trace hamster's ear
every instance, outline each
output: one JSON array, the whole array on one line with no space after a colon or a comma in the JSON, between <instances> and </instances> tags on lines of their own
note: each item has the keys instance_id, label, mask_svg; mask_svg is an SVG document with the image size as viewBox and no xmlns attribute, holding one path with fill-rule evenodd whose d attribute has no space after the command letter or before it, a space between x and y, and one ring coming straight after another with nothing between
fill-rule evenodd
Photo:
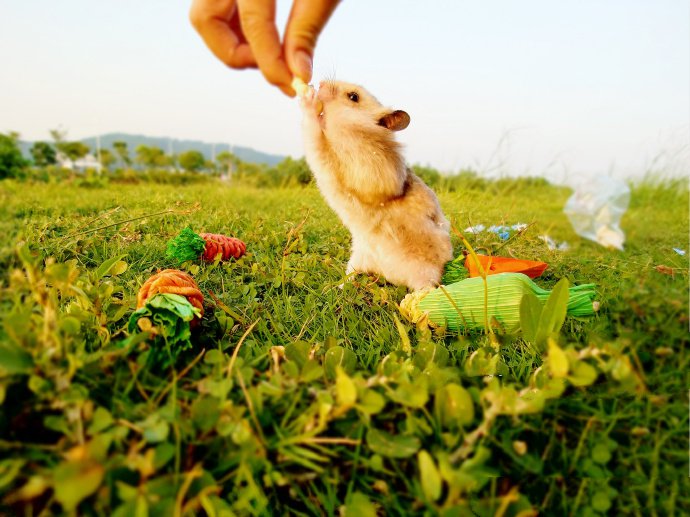
<instances>
[{"instance_id":1,"label":"hamster's ear","mask_svg":"<svg viewBox=\"0 0 690 517\"><path fill-rule=\"evenodd\" d=\"M404 111L400 110L396 110L383 116L379 119L378 124L392 131L399 131L404 129L409 126L410 120L410 116Z\"/></svg>"}]
</instances>

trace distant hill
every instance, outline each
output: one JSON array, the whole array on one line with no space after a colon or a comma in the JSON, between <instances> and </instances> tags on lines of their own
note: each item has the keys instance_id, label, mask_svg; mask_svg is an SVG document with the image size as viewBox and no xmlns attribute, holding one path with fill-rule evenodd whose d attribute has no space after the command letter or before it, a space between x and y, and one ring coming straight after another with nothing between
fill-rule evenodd
<instances>
[{"instance_id":1,"label":"distant hill","mask_svg":"<svg viewBox=\"0 0 690 517\"><path fill-rule=\"evenodd\" d=\"M263 163L274 166L286 157L261 152L247 147L235 146L231 149L229 143L212 143L195 140L183 140L166 137L153 137L142 135L136 135L124 133L109 133L100 136L101 148L112 149L113 142L118 141L126 142L132 156L137 146L141 145L154 146L162 149L167 153L171 148L174 155L190 150L197 150L203 153L208 160L212 158L214 144L216 156L220 152L230 150L243 161L253 163ZM34 142L21 141L20 146L24 156L30 156L29 151ZM80 139L94 151L96 147L96 136Z\"/></svg>"}]
</instances>

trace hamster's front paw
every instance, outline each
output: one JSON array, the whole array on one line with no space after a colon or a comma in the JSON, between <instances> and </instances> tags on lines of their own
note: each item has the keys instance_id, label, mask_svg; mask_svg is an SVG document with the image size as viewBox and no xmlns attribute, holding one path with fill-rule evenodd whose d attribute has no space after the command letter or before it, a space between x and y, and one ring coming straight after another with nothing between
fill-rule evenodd
<instances>
[{"instance_id":1,"label":"hamster's front paw","mask_svg":"<svg viewBox=\"0 0 690 517\"><path fill-rule=\"evenodd\" d=\"M301 104L303 111L308 112L316 116L320 114L323 108L322 102L318 98L316 92L311 86L300 99Z\"/></svg>"},{"instance_id":2,"label":"hamster's front paw","mask_svg":"<svg viewBox=\"0 0 690 517\"><path fill-rule=\"evenodd\" d=\"M303 108L308 108L313 106L315 100L316 94L315 89L311 86L307 86L307 88L299 95L300 103Z\"/></svg>"},{"instance_id":3,"label":"hamster's front paw","mask_svg":"<svg viewBox=\"0 0 690 517\"><path fill-rule=\"evenodd\" d=\"M317 117L320 115L323 109L323 104L317 96L317 93L312 86L308 86L299 97L300 105L304 113Z\"/></svg>"}]
</instances>

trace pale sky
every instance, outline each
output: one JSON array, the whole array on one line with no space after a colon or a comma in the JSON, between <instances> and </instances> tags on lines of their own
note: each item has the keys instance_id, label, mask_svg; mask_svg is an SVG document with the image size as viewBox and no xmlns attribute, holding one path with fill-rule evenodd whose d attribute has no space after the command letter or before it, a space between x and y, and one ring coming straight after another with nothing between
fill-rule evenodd
<instances>
[{"instance_id":1,"label":"pale sky","mask_svg":"<svg viewBox=\"0 0 690 517\"><path fill-rule=\"evenodd\" d=\"M634 178L652 167L670 175L686 174L690 168L690 10L687 0L588 0L573 2L538 0L436 1L388 0L344 0L321 36L315 59L315 80L332 77L363 85L383 103L409 112L413 122L401 135L408 162L428 164L450 173L467 166L492 174L534 174L565 183L574 177L607 174ZM49 129L61 126L75 139L113 131L231 143L271 153L302 156L297 103L266 84L257 71L232 71L214 59L187 21L187 0L0 0L0 131L17 130L25 140L49 139ZM277 0L281 25L292 2Z\"/></svg>"}]
</instances>

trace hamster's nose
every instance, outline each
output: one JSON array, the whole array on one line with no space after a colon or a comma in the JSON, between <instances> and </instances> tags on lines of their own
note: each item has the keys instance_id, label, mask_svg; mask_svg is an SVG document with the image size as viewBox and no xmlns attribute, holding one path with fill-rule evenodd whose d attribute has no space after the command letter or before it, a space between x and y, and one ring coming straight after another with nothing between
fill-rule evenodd
<instances>
[{"instance_id":1,"label":"hamster's nose","mask_svg":"<svg viewBox=\"0 0 690 517\"><path fill-rule=\"evenodd\" d=\"M332 86L332 83L326 80L324 80L319 82L318 96L322 101L327 100L334 98L335 91L334 93Z\"/></svg>"}]
</instances>

